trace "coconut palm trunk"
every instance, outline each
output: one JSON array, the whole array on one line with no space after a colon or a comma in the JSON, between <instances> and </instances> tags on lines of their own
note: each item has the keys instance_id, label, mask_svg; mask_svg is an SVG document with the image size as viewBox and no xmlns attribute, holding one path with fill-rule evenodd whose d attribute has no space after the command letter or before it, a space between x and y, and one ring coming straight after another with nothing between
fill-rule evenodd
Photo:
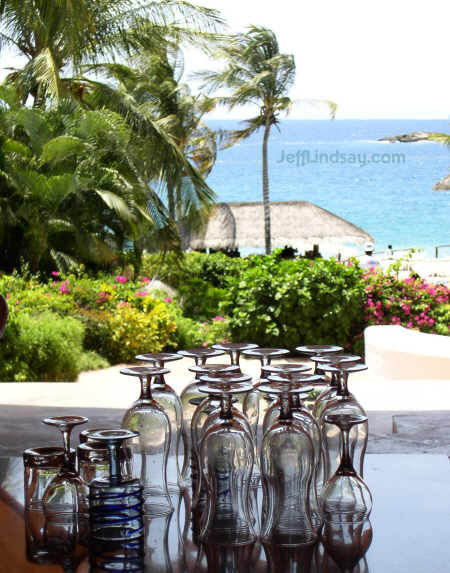
<instances>
[{"instance_id":1,"label":"coconut palm trunk","mask_svg":"<svg viewBox=\"0 0 450 573\"><path fill-rule=\"evenodd\" d=\"M271 230L270 207L269 182L268 171L268 143L271 125L269 121L266 121L264 132L262 151L262 193L263 197L264 219L265 250L265 254L271 254Z\"/></svg>"}]
</instances>

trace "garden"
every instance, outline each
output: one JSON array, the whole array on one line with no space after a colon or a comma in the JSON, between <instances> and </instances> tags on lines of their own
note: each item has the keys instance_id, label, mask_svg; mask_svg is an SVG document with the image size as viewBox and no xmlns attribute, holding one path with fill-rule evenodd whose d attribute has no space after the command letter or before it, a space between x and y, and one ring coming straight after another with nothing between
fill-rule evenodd
<instances>
[{"instance_id":1,"label":"garden","mask_svg":"<svg viewBox=\"0 0 450 573\"><path fill-rule=\"evenodd\" d=\"M90 272L81 265L70 268L67 272L31 273L27 266L0 276L0 290L9 302L10 318L0 349L0 381L75 380L81 371L100 368L119 363L133 362L136 354L206 345L222 341L251 341L266 346L293 348L302 344L337 343L354 352L363 352L363 329L375 324L396 324L426 332L450 335L450 289L442 285L427 284L422 278L398 279L398 262L384 273L363 271L353 259L345 263L332 259L283 259L280 250L270 255L231 258L222 253L144 254L138 275L132 265L125 265L114 273ZM153 288L156 276L158 289Z\"/></svg>"}]
</instances>

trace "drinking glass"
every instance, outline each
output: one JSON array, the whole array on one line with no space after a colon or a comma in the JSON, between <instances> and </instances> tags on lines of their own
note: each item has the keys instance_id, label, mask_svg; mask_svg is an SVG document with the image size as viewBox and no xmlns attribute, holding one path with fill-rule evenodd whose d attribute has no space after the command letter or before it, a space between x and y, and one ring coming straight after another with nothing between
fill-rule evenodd
<instances>
[{"instance_id":1,"label":"drinking glass","mask_svg":"<svg viewBox=\"0 0 450 573\"><path fill-rule=\"evenodd\" d=\"M292 411L291 396L300 393L303 389L290 387L290 383L285 381L278 385L259 386L260 391L272 392L280 394L280 411L278 419L264 434L261 451L261 474L263 486L263 500L262 513L263 517L261 539L266 544L287 547L316 543L317 535L311 519L312 510L310 504L315 468L314 446L309 432L294 416Z\"/></svg>"},{"instance_id":2,"label":"drinking glass","mask_svg":"<svg viewBox=\"0 0 450 573\"><path fill-rule=\"evenodd\" d=\"M237 343L232 342L228 343L219 343L212 345L213 350L214 349L222 350L229 354L231 360L231 364L238 365L240 360L240 356L243 350L247 350L256 348L259 346L253 343Z\"/></svg>"},{"instance_id":3,"label":"drinking glass","mask_svg":"<svg viewBox=\"0 0 450 573\"><path fill-rule=\"evenodd\" d=\"M216 422L220 415L221 401L221 396L220 392L222 389L227 390L235 387L240 388L243 384L247 385L251 380L250 376L226 372L210 372L207 378L210 390L207 394L209 395L199 404L192 419L191 428L192 452L192 484L193 496L192 507L195 512L202 513L206 501L207 489L201 470L200 451L201 440L207 429ZM239 424L247 432L252 435L251 429L246 418L234 404L236 397L232 398L232 411L236 424ZM204 395L204 375L199 378L203 385L199 387L199 391ZM232 368L237 368L233 364Z\"/></svg>"},{"instance_id":4,"label":"drinking glass","mask_svg":"<svg viewBox=\"0 0 450 573\"><path fill-rule=\"evenodd\" d=\"M254 542L256 538L253 528L254 519L251 515L249 500L249 487L254 459L254 445L251 435L234 416L232 404L233 395L247 392L252 389L252 385L247 383L219 388L214 385L218 380L204 375L201 380L206 384L200 388L206 393L218 395L221 401L220 412L216 422L206 430L201 440L200 451L201 466L208 492L206 511L201 530L200 537L203 542L234 546L239 545L247 545Z\"/></svg>"},{"instance_id":5,"label":"drinking glass","mask_svg":"<svg viewBox=\"0 0 450 573\"><path fill-rule=\"evenodd\" d=\"M80 443L77 447L77 468L80 476L88 485L94 479L102 477L107 477L109 474L109 454L105 444L94 439L92 435L96 432L107 428L96 428L82 431L80 434ZM132 475L132 453L130 448L123 443L119 450L119 462L121 466L121 475L131 477Z\"/></svg>"},{"instance_id":6,"label":"drinking glass","mask_svg":"<svg viewBox=\"0 0 450 573\"><path fill-rule=\"evenodd\" d=\"M125 441L137 437L136 432L122 429L113 429L109 430L99 430L91 434L92 439L99 443L103 443L108 452L108 476L97 478L92 481L89 488L90 516L91 529L90 534L90 572L111 571L144 571L144 560L143 537L144 533L143 510L143 496L142 487L139 480L121 475L121 450L124 446Z\"/></svg>"},{"instance_id":7,"label":"drinking glass","mask_svg":"<svg viewBox=\"0 0 450 573\"><path fill-rule=\"evenodd\" d=\"M181 350L177 352L179 354L184 357L193 358L196 366L204 366L209 358L215 357L223 355L226 351L208 347L196 347L186 350Z\"/></svg>"},{"instance_id":8,"label":"drinking glass","mask_svg":"<svg viewBox=\"0 0 450 573\"><path fill-rule=\"evenodd\" d=\"M350 432L350 445L353 457L353 461L360 475L363 476L364 460L368 436L368 425L365 411L348 389L348 374L366 370L367 366L363 363L357 364L350 362L333 365L329 363L322 363L321 368L326 371L338 373L339 384L335 396L327 402L321 413L318 421L321 432L324 452L324 481L328 481L339 467L341 455L341 433L335 424L327 423L326 417L332 414L352 414L364 417L365 421L353 425Z\"/></svg>"},{"instance_id":9,"label":"drinking glass","mask_svg":"<svg viewBox=\"0 0 450 573\"><path fill-rule=\"evenodd\" d=\"M367 417L361 414L344 412L346 413L330 413L325 416L326 423L335 425L339 428L341 435L341 450L339 466L321 493L320 504L324 525L322 533L322 539L327 550L339 565L343 573L351 573L355 565L367 550L372 538L371 529L369 518L372 507L372 497L369 489L361 477L355 470L353 462L353 452L351 447L350 434L352 428L358 425L367 423Z\"/></svg>"},{"instance_id":10,"label":"drinking glass","mask_svg":"<svg viewBox=\"0 0 450 573\"><path fill-rule=\"evenodd\" d=\"M49 484L62 467L64 459L64 450L60 447L49 446L26 449L23 454L24 468L24 496L25 514L27 559L33 562L43 564L53 563L44 539L45 517L43 509L43 496Z\"/></svg>"},{"instance_id":11,"label":"drinking glass","mask_svg":"<svg viewBox=\"0 0 450 573\"><path fill-rule=\"evenodd\" d=\"M248 393L245 397L243 407L243 412L246 415L253 430L255 439L259 444L257 433L258 424L262 422L267 406L267 402L270 404L273 400L268 396L264 395L255 388L253 391ZM247 349L242 351L245 356L258 357L261 363L260 380L264 382L270 369L268 368L271 364L272 358L283 356L290 353L287 349L267 348L258 348Z\"/></svg>"},{"instance_id":12,"label":"drinking glass","mask_svg":"<svg viewBox=\"0 0 450 573\"><path fill-rule=\"evenodd\" d=\"M43 419L43 423L54 426L62 433L64 452L62 466L47 486L43 496L43 504L45 520L44 538L56 560L64 559L75 551L77 545L84 532L83 521L87 519L88 508L82 504L86 497L86 485L75 470L74 457L71 453L70 444L70 435L74 426L86 423L88 418L80 416L56 416Z\"/></svg>"},{"instance_id":13,"label":"drinking glass","mask_svg":"<svg viewBox=\"0 0 450 573\"><path fill-rule=\"evenodd\" d=\"M153 398L153 391L151 385L151 380L168 372L166 369L145 367L122 368L121 374L139 378L141 383L141 397L125 412L122 422L122 427L140 434L129 441L133 456L133 475L141 480L143 486L144 508L146 514L159 515L171 512L173 508L167 485L167 461L169 450L171 434L171 427L168 415L162 405Z\"/></svg>"},{"instance_id":14,"label":"drinking glass","mask_svg":"<svg viewBox=\"0 0 450 573\"><path fill-rule=\"evenodd\" d=\"M339 375L335 372L331 372L331 379L328 387L323 389L320 395L316 399L312 409L313 414L318 420L323 409L326 405L328 401L336 396L339 385ZM325 363L336 366L342 363L356 363L362 360L360 356L351 354L331 354L327 355L323 355L313 356L309 359L320 365Z\"/></svg>"},{"instance_id":15,"label":"drinking glass","mask_svg":"<svg viewBox=\"0 0 450 573\"><path fill-rule=\"evenodd\" d=\"M334 345L304 345L296 347L296 351L302 354L309 356L321 356L328 355L340 352L344 349L340 346ZM314 374L324 374L318 366L316 361L315 367Z\"/></svg>"},{"instance_id":16,"label":"drinking glass","mask_svg":"<svg viewBox=\"0 0 450 573\"><path fill-rule=\"evenodd\" d=\"M167 462L167 473L168 489L170 493L179 494L181 490L185 487L181 475L181 471L183 464L184 453L183 448L182 433L183 417L181 400L173 388L167 384L164 378L164 374L171 372L168 370L163 374L157 375L152 378L152 393L153 399L163 407L170 421L171 433L171 438ZM166 363L183 358L180 354L168 353L151 353L136 356L136 359L146 362L150 362L155 368L163 368Z\"/></svg>"},{"instance_id":17,"label":"drinking glass","mask_svg":"<svg viewBox=\"0 0 450 573\"><path fill-rule=\"evenodd\" d=\"M112 429L110 430L98 430L92 434L92 439L103 443L108 452L109 462L109 469L108 476L94 479L89 486L89 500L90 530L91 538L102 541L115 541L128 540L142 537L144 533L143 512L143 489L138 479L121 475L120 448L124 441L138 438L138 433L127 429Z\"/></svg>"},{"instance_id":18,"label":"drinking glass","mask_svg":"<svg viewBox=\"0 0 450 573\"><path fill-rule=\"evenodd\" d=\"M192 349L179 351L179 354L194 358L196 365L188 369L195 373L195 377L183 390L180 396L182 406L183 420L183 430L182 428L184 457L181 474L182 480L185 485L191 485L191 461L192 453L191 430L190 431L192 417L198 404L204 399L204 395L198 390L200 384L199 379L200 375L210 372L239 372L239 367L237 366L222 364L206 364L207 358L223 355L224 351L217 350L209 348L194 348ZM182 453L179 452L179 458Z\"/></svg>"},{"instance_id":19,"label":"drinking glass","mask_svg":"<svg viewBox=\"0 0 450 573\"><path fill-rule=\"evenodd\" d=\"M329 524L323 529L322 538L316 549L314 559L314 564L311 573L322 573L325 571L328 573L369 573L369 569L365 557L364 557L371 544L373 536L373 530L370 520L366 519L365 521L358 523Z\"/></svg>"}]
</instances>

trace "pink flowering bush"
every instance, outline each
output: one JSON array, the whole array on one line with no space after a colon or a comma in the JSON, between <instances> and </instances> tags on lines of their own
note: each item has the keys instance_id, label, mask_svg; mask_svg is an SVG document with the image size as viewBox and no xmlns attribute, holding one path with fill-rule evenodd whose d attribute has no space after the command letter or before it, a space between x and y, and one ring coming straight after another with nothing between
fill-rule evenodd
<instances>
[{"instance_id":1,"label":"pink flowering bush","mask_svg":"<svg viewBox=\"0 0 450 573\"><path fill-rule=\"evenodd\" d=\"M450 290L447 286L428 283L422 278L408 278L399 280L393 274L373 273L367 273L362 277L365 284L366 300L364 306L364 320L366 325L392 324L399 325L424 332L445 335L450 335Z\"/></svg>"}]
</instances>

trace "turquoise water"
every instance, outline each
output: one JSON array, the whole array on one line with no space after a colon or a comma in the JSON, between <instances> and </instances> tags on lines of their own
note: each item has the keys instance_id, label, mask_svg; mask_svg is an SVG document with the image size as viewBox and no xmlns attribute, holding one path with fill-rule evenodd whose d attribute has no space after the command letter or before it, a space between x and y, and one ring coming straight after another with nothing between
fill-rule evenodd
<instances>
[{"instance_id":1,"label":"turquoise water","mask_svg":"<svg viewBox=\"0 0 450 573\"><path fill-rule=\"evenodd\" d=\"M432 192L433 185L450 172L450 149L435 143L386 143L376 141L381 137L414 131L450 132L450 120L286 120L280 124L280 131L273 130L269 145L269 162L270 196L272 201L307 200L327 209L361 227L375 238L376 250L383 250L391 243L394 249L416 247L422 248L433 257L435 245L450 244L450 192ZM258 133L239 145L220 152L208 182L216 192L220 201L261 201L261 149L262 133ZM238 126L238 122L229 120L215 120L208 123L215 129L230 129ZM450 256L449 248L441 251L441 256Z\"/></svg>"}]
</instances>

